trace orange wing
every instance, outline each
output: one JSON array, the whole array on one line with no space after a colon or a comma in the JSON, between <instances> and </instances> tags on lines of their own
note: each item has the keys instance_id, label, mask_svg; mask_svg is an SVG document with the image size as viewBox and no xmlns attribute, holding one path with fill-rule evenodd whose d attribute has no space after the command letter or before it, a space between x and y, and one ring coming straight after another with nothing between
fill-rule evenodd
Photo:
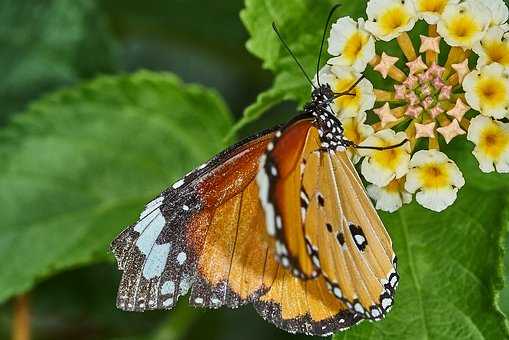
<instances>
[{"instance_id":1,"label":"orange wing","mask_svg":"<svg viewBox=\"0 0 509 340\"><path fill-rule=\"evenodd\" d=\"M209 257L214 257L219 264L215 267L218 275L207 278L210 301L203 299L202 304L223 305L237 305L236 298L227 292L229 285L228 276L224 277L224 270L229 271L233 251L239 251L230 241L236 237L241 214L247 214L245 208L254 205L252 193L254 188L249 186L256 174L259 156L264 153L267 143L274 137L271 130L242 142L223 152L176 183L148 204L136 223L122 232L112 243L111 248L123 273L117 298L118 307L125 310L142 311L148 309L164 309L172 308L180 296L185 295L193 286L192 303L200 304L199 290L203 290L197 269L206 271L202 263ZM257 223L255 214L248 222L253 224ZM247 187L246 198L242 197ZM216 304L216 295L220 302ZM222 237L214 236L220 233ZM242 201L244 208L240 208Z\"/></svg>"},{"instance_id":2,"label":"orange wing","mask_svg":"<svg viewBox=\"0 0 509 340\"><path fill-rule=\"evenodd\" d=\"M364 190L362 183L345 152L327 152L317 151L310 154L307 160L303 176L303 189L311 199L306 213L305 228L306 239L318 258L318 265L335 296L343 301L353 310L367 318L378 320L389 310L392 304L394 292L399 279L395 269L395 258L390 238Z\"/></svg>"},{"instance_id":3,"label":"orange wing","mask_svg":"<svg viewBox=\"0 0 509 340\"><path fill-rule=\"evenodd\" d=\"M293 275L302 279L314 278L319 274L306 250L303 225L303 217L302 213L309 202L305 194L301 192L302 166L306 156L311 152L320 148L319 131L314 127L312 118L299 120L294 124L290 124L276 135L275 140L269 146L269 152L261 160L261 166L258 174L257 181L260 188L260 198L266 214L267 233L276 239L276 253L278 261L286 268L290 269Z\"/></svg>"},{"instance_id":4,"label":"orange wing","mask_svg":"<svg viewBox=\"0 0 509 340\"><path fill-rule=\"evenodd\" d=\"M269 132L237 145L216 157L200 169L190 174L148 204L137 223L121 233L112 244L112 249L123 272L117 302L118 307L125 310L170 309L175 305L178 298L191 290L190 303L196 306L215 308L222 306L236 307L251 301L263 317L286 331L318 335L323 335L344 329L358 322L360 318L346 308L345 304L328 292L323 278L303 282L294 277L275 261L274 240L266 234L265 214L258 198L259 189L255 178L258 171L260 157L274 137L275 132Z\"/></svg>"}]
</instances>

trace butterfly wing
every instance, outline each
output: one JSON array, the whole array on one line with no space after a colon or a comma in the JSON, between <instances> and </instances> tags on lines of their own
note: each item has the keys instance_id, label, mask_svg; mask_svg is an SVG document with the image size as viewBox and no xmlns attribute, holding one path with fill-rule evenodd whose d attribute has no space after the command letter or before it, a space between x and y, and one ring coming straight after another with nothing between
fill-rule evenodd
<instances>
[{"instance_id":1,"label":"butterfly wing","mask_svg":"<svg viewBox=\"0 0 509 340\"><path fill-rule=\"evenodd\" d=\"M328 289L323 277L307 280L302 280L292 274L277 262L273 257L269 257L264 275L264 285L266 292L254 302L255 308L264 319L270 321L278 327L291 333L301 333L309 335L329 336L333 333L347 329L362 320L362 317L348 309L345 303L333 296Z\"/></svg>"},{"instance_id":2,"label":"butterfly wing","mask_svg":"<svg viewBox=\"0 0 509 340\"><path fill-rule=\"evenodd\" d=\"M248 261L257 261L269 245L264 242L250 255L245 248L257 242L253 239L241 240L251 226L265 223L258 208L257 188L252 184L258 168L258 159L265 150L267 144L273 137L273 131L268 131L238 144L223 152L176 183L148 204L136 223L122 232L112 243L111 248L117 260L119 269L123 271L117 298L117 306L123 310L142 311L148 309L167 309L174 306L179 296L184 295L192 288L191 303L198 305L220 306L224 304L236 307L261 287L259 282L250 281L250 287L237 287L232 282L246 279L242 274L238 274L238 266L243 267ZM235 287L237 295L231 294L228 287ZM248 270L245 275L251 275Z\"/></svg>"},{"instance_id":3,"label":"butterfly wing","mask_svg":"<svg viewBox=\"0 0 509 340\"><path fill-rule=\"evenodd\" d=\"M395 269L396 261L390 238L364 190L362 182L345 152L315 151L309 155L303 173L303 189L311 199L306 212L305 230L306 239L318 259L318 265L332 292L352 309L364 317L375 320L382 318L392 305L393 297L399 278Z\"/></svg>"},{"instance_id":4,"label":"butterfly wing","mask_svg":"<svg viewBox=\"0 0 509 340\"><path fill-rule=\"evenodd\" d=\"M274 141L268 145L268 152L262 158L257 180L260 190L260 198L266 214L267 233L276 239L276 255L279 262L286 268L292 271L293 275L302 279L317 277L318 272L306 250L306 245L304 235L302 212L309 200L300 191L302 178L301 167L307 155L320 147L320 143L318 131L314 126L314 121L312 117L302 117L293 124L290 124L277 132Z\"/></svg>"}]
</instances>

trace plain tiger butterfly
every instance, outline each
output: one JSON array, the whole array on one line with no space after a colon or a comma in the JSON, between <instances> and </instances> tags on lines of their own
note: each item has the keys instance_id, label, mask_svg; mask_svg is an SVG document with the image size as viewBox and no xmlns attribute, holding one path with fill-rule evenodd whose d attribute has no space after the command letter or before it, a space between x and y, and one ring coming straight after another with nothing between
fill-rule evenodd
<instances>
[{"instance_id":1,"label":"plain tiger butterfly","mask_svg":"<svg viewBox=\"0 0 509 340\"><path fill-rule=\"evenodd\" d=\"M110 245L122 273L116 305L125 311L140 311L173 308L180 296L190 293L189 302L196 307L218 308L222 306L235 308L250 302L263 318L289 332L323 336L346 329L363 320L381 320L391 308L399 279L391 240L364 190L363 184L345 151L347 147L356 146L344 138L342 125L330 108L330 103L341 94L332 93L331 87L317 83L312 93L312 98L301 114L285 125L264 131L232 146L184 177L147 204L136 223L124 230ZM294 59L298 62L274 26L276 32Z\"/></svg>"}]
</instances>

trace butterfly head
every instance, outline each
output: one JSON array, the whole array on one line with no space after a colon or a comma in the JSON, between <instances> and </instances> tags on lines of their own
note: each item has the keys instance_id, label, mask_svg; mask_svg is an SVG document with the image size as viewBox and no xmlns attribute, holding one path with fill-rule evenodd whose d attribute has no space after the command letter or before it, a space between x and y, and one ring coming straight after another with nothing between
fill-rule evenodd
<instances>
[{"instance_id":1,"label":"butterfly head","mask_svg":"<svg viewBox=\"0 0 509 340\"><path fill-rule=\"evenodd\" d=\"M334 93L328 84L323 84L313 90L312 95L312 102L320 105L327 105L333 101L334 97Z\"/></svg>"}]
</instances>

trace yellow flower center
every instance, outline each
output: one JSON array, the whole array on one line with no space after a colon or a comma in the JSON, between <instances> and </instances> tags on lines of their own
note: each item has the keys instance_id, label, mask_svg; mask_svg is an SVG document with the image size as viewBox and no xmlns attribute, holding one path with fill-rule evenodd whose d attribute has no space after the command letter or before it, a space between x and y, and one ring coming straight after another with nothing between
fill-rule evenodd
<instances>
[{"instance_id":1,"label":"yellow flower center","mask_svg":"<svg viewBox=\"0 0 509 340\"><path fill-rule=\"evenodd\" d=\"M491 77L485 77L478 82L476 89L476 91L480 99L481 105L483 107L496 107L507 102L507 91L506 86L503 80L499 78Z\"/></svg>"},{"instance_id":2,"label":"yellow flower center","mask_svg":"<svg viewBox=\"0 0 509 340\"><path fill-rule=\"evenodd\" d=\"M358 130L358 124L355 118L354 118L346 120L343 124L344 132L345 137L349 140L357 144L361 143L361 136Z\"/></svg>"},{"instance_id":3,"label":"yellow flower center","mask_svg":"<svg viewBox=\"0 0 509 340\"><path fill-rule=\"evenodd\" d=\"M353 62L357 59L359 54L364 46L367 42L369 38L368 35L362 32L356 32L347 40L342 56L349 61Z\"/></svg>"},{"instance_id":4,"label":"yellow flower center","mask_svg":"<svg viewBox=\"0 0 509 340\"><path fill-rule=\"evenodd\" d=\"M503 153L507 148L509 144L509 134L499 126L495 123L491 123L490 125L483 130L481 134L480 139L478 146L485 155L494 160L498 160Z\"/></svg>"},{"instance_id":5,"label":"yellow flower center","mask_svg":"<svg viewBox=\"0 0 509 340\"><path fill-rule=\"evenodd\" d=\"M375 151L372 156L372 161L376 163L381 167L387 169L391 171L395 171L401 163L402 159L405 154L404 149L400 148L391 149L382 151ZM378 146L386 146L393 145L393 143L387 143L386 142Z\"/></svg>"},{"instance_id":6,"label":"yellow flower center","mask_svg":"<svg viewBox=\"0 0 509 340\"><path fill-rule=\"evenodd\" d=\"M459 14L449 21L448 28L449 32L454 39L463 42L468 42L476 33L480 31L480 27L473 17L465 13L463 14Z\"/></svg>"},{"instance_id":7,"label":"yellow flower center","mask_svg":"<svg viewBox=\"0 0 509 340\"><path fill-rule=\"evenodd\" d=\"M382 14L378 17L379 24L384 34L389 34L401 27L405 26L409 22L410 18L409 14L403 6L399 5L400 6L394 6L388 9Z\"/></svg>"},{"instance_id":8,"label":"yellow flower center","mask_svg":"<svg viewBox=\"0 0 509 340\"><path fill-rule=\"evenodd\" d=\"M398 180L395 179L391 181L385 188L386 191L392 193L399 193L400 189L400 184Z\"/></svg>"},{"instance_id":9,"label":"yellow flower center","mask_svg":"<svg viewBox=\"0 0 509 340\"><path fill-rule=\"evenodd\" d=\"M448 1L446 0L419 0L417 6L418 4L418 10L422 12L432 12L440 14L442 13Z\"/></svg>"},{"instance_id":10,"label":"yellow flower center","mask_svg":"<svg viewBox=\"0 0 509 340\"><path fill-rule=\"evenodd\" d=\"M484 41L483 44L484 49L488 57L492 62L496 62L501 64L505 66L509 66L509 45L503 42L499 41Z\"/></svg>"},{"instance_id":11,"label":"yellow flower center","mask_svg":"<svg viewBox=\"0 0 509 340\"><path fill-rule=\"evenodd\" d=\"M360 108L360 103L362 94L361 93L360 88L356 87L350 91L350 94L341 96L334 100L339 109L352 108L356 110ZM354 83L353 79L347 79L349 80L341 79L343 80L337 79L334 90L337 94L348 90Z\"/></svg>"},{"instance_id":12,"label":"yellow flower center","mask_svg":"<svg viewBox=\"0 0 509 340\"><path fill-rule=\"evenodd\" d=\"M434 189L443 188L449 185L450 181L448 168L447 167L447 163L430 163L420 167L419 170L420 179L423 187L426 188L430 188Z\"/></svg>"}]
</instances>

